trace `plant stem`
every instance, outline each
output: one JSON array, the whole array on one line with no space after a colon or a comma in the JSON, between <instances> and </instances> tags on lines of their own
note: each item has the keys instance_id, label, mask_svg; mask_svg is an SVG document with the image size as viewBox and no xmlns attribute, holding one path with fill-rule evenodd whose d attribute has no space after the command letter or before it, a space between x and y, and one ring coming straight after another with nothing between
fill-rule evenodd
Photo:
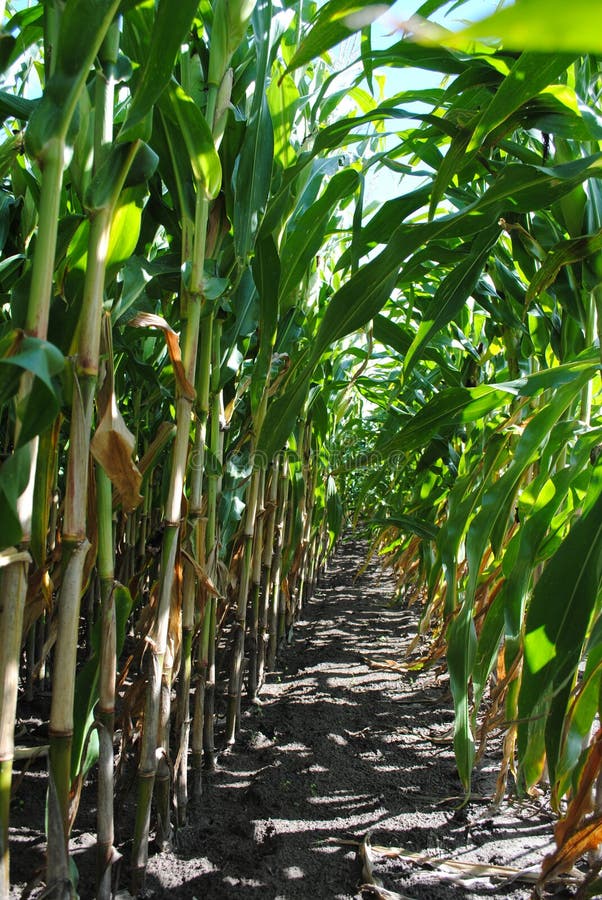
<instances>
[{"instance_id":1,"label":"plant stem","mask_svg":"<svg viewBox=\"0 0 602 900\"><path fill-rule=\"evenodd\" d=\"M228 745L234 744L236 736L238 720L238 714L241 692L246 625L247 603L252 564L253 540L259 487L261 479L261 469L255 468L252 473L247 495L247 502L245 518L243 554L237 601L234 640L228 690L228 704L226 724L226 741Z\"/></svg>"},{"instance_id":2,"label":"plant stem","mask_svg":"<svg viewBox=\"0 0 602 900\"><path fill-rule=\"evenodd\" d=\"M290 487L288 459L285 458L280 471L278 494L278 508L279 512L276 524L276 537L272 567L273 569L272 592L269 615L269 637L267 657L267 665L270 670L274 670L278 646L281 618L280 605L282 561L285 531L288 511Z\"/></svg>"},{"instance_id":3,"label":"plant stem","mask_svg":"<svg viewBox=\"0 0 602 900\"><path fill-rule=\"evenodd\" d=\"M138 775L138 805L132 856L132 883L133 893L143 890L145 882L152 796L157 767L156 754L160 711L159 707L169 621L169 616L179 533L193 403L192 397L180 396L176 404L176 418L177 428L170 475L169 492L165 510L166 525L163 538L159 595L149 667L148 682ZM182 356L185 376L191 384L195 379L203 296L204 265L209 203L203 191L197 186L192 264L190 290L182 289L182 301L187 317ZM211 127L215 107L216 91L211 89L208 96L207 119ZM164 801L162 813L163 821L167 815ZM167 827L164 820L161 827Z\"/></svg>"},{"instance_id":4,"label":"plant stem","mask_svg":"<svg viewBox=\"0 0 602 900\"><path fill-rule=\"evenodd\" d=\"M202 532L199 526L200 521L205 463L205 448L209 410L209 402L213 323L213 315L211 314L202 321L198 371L197 376L197 396L198 418L195 436L195 447L192 463L190 515L195 517L191 539L196 560L205 571L207 570L207 540L208 518L204 520ZM203 739L205 708L205 695L208 671L208 655L211 614L210 606L211 601L203 587L199 586L197 590L199 601L199 618L201 622L201 638L198 644L196 661L197 681L195 692L192 732L192 757L191 761L193 788L193 796L199 801L201 795L203 756Z\"/></svg>"},{"instance_id":5,"label":"plant stem","mask_svg":"<svg viewBox=\"0 0 602 900\"><path fill-rule=\"evenodd\" d=\"M217 566L219 538L217 524L217 510L219 475L218 467L221 463L221 421L220 376L222 320L216 317L213 322L211 336L211 375L210 392L211 396L210 445L213 465L207 475L207 514L206 551L208 563L208 573L215 582L217 575ZM204 616L208 616L206 653L207 667L203 713L204 717L203 734L204 767L208 771L213 771L215 767L214 715L215 707L216 670L215 661L217 614L217 598L213 595L208 598Z\"/></svg>"},{"instance_id":6,"label":"plant stem","mask_svg":"<svg viewBox=\"0 0 602 900\"><path fill-rule=\"evenodd\" d=\"M67 812L70 783L64 777L65 755L70 755L73 732L75 673L79 616L85 558L90 545L86 536L90 446L94 396L98 377L103 298L110 230L115 207L129 168L138 149L136 143L130 147L125 165L114 176L110 197L105 206L92 212L88 243L88 260L85 278L78 344L77 369L74 373L63 535L64 544L72 549L60 595L55 663L58 674L55 678L50 717L50 778L54 779L60 811ZM112 135L113 84L103 75L103 89L99 95L102 127L97 133L96 152L103 158ZM114 24L103 46L110 57L107 64L114 65L117 53L118 29ZM60 866L61 851L54 847L49 834L48 855L48 874L52 880L55 865ZM67 818L64 823L65 840L68 839L70 825ZM53 770L54 759L61 768L60 773Z\"/></svg>"},{"instance_id":7,"label":"plant stem","mask_svg":"<svg viewBox=\"0 0 602 900\"><path fill-rule=\"evenodd\" d=\"M47 856L47 880L50 886L64 881L64 860L67 854L70 816L69 801L71 781L71 750L74 724L73 715L73 703L77 652L82 575L90 543L85 537L67 542L65 553L68 559L63 579L59 607L58 635L54 659L54 672L49 731L49 778L53 785L62 822L62 832L57 828L49 829Z\"/></svg>"},{"instance_id":8,"label":"plant stem","mask_svg":"<svg viewBox=\"0 0 602 900\"><path fill-rule=\"evenodd\" d=\"M11 598L25 596L27 585L27 575L30 559L28 553L14 553L14 558L0 574L0 633L2 637L0 644L0 694L2 698L0 705L0 900L8 900L9 892L9 822L12 772L14 753L15 712L17 700L19 663L23 617L23 604L14 609Z\"/></svg>"},{"instance_id":9,"label":"plant stem","mask_svg":"<svg viewBox=\"0 0 602 900\"><path fill-rule=\"evenodd\" d=\"M111 868L113 853L114 829L114 810L113 806L114 786L114 763L113 742L116 670L116 626L114 596L113 532L112 523L112 488L108 477L100 465L96 465L96 480L98 516L98 571L101 587L101 641L99 683L99 702L97 715L99 730L99 769L97 835L97 900L111 900Z\"/></svg>"},{"instance_id":10,"label":"plant stem","mask_svg":"<svg viewBox=\"0 0 602 900\"><path fill-rule=\"evenodd\" d=\"M279 459L275 458L272 466L268 491L266 531L262 559L263 602L261 607L258 670L258 691L260 691L264 681L266 659L268 650L270 605L271 597L271 574L274 555L274 543L276 523L278 486L279 480Z\"/></svg>"},{"instance_id":11,"label":"plant stem","mask_svg":"<svg viewBox=\"0 0 602 900\"><path fill-rule=\"evenodd\" d=\"M152 797L157 765L156 754L160 714L160 698L163 666L166 644L172 583L177 551L179 523L168 522L164 531L161 556L161 576L157 615L151 637L152 641L147 656L147 686L138 772L138 800L132 852L132 891L134 895L143 891L145 882ZM173 473L182 457L181 445L187 446L187 432L183 437L183 430L180 426L177 433L172 464L172 485L183 483L183 466L177 478Z\"/></svg>"},{"instance_id":12,"label":"plant stem","mask_svg":"<svg viewBox=\"0 0 602 900\"><path fill-rule=\"evenodd\" d=\"M593 345L597 332L598 325L597 318L597 310L593 292L587 292L584 296L584 303L586 319L585 328L585 343L588 348ZM593 384L591 378L584 387L582 391L580 416L582 420L588 426L590 425L592 408Z\"/></svg>"},{"instance_id":13,"label":"plant stem","mask_svg":"<svg viewBox=\"0 0 602 900\"><path fill-rule=\"evenodd\" d=\"M264 536L265 486L265 470L261 469L259 486L253 546L250 606L251 622L249 633L249 652L248 695L252 703L256 700L258 688L259 643L260 619L260 591Z\"/></svg>"}]
</instances>

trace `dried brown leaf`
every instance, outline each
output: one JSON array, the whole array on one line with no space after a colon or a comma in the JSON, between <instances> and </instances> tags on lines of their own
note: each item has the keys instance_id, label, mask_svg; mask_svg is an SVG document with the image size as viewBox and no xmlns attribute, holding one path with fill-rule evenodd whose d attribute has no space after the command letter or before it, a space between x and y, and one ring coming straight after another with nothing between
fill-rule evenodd
<instances>
[{"instance_id":1,"label":"dried brown leaf","mask_svg":"<svg viewBox=\"0 0 602 900\"><path fill-rule=\"evenodd\" d=\"M373 849L370 842L371 834L369 831L358 846L358 854L362 863L362 876L365 882L361 887L362 893L368 893L379 900L410 900L410 898L393 891L386 889L379 878L374 873L374 858Z\"/></svg>"},{"instance_id":2,"label":"dried brown leaf","mask_svg":"<svg viewBox=\"0 0 602 900\"><path fill-rule=\"evenodd\" d=\"M463 880L486 877L496 881L511 882L518 881L534 884L538 882L538 873L532 869L520 869L510 866L491 865L475 861L459 860L448 857L440 857L408 850L402 847L388 847L371 844L367 834L368 844L365 837L361 842L350 840L333 838L328 842L346 846L356 846L361 860L369 866L363 870L363 876L368 883L367 873L371 872L375 857L380 856L389 859L400 859L421 866L447 871L455 874L459 881ZM564 871L568 873L561 879L563 883L574 884L579 873L574 877L570 871L572 863ZM556 879L561 872L553 874Z\"/></svg>"},{"instance_id":3,"label":"dried brown leaf","mask_svg":"<svg viewBox=\"0 0 602 900\"><path fill-rule=\"evenodd\" d=\"M141 502L140 487L143 478L133 459L135 444L134 437L127 427L118 409L115 395L113 392L91 442L91 452L95 459L102 467L119 493L124 510L131 511Z\"/></svg>"},{"instance_id":4,"label":"dried brown leaf","mask_svg":"<svg viewBox=\"0 0 602 900\"><path fill-rule=\"evenodd\" d=\"M538 882L540 888L552 878L571 870L575 862L588 852L597 848L602 842L602 814L595 815L585 824L569 836L566 839L556 852L545 857L542 867L542 873Z\"/></svg>"},{"instance_id":5,"label":"dried brown leaf","mask_svg":"<svg viewBox=\"0 0 602 900\"><path fill-rule=\"evenodd\" d=\"M167 443L175 434L176 430L175 424L170 422L162 422L156 431L155 436L140 461L138 467L143 477L148 469L152 467Z\"/></svg>"},{"instance_id":6,"label":"dried brown leaf","mask_svg":"<svg viewBox=\"0 0 602 900\"><path fill-rule=\"evenodd\" d=\"M565 817L555 825L555 837L559 849L566 841L568 836L576 830L586 815L592 811L592 786L597 779L602 767L602 729L600 729L595 736L587 752L587 758L580 777L578 789L568 806Z\"/></svg>"},{"instance_id":7,"label":"dried brown leaf","mask_svg":"<svg viewBox=\"0 0 602 900\"><path fill-rule=\"evenodd\" d=\"M157 328L163 331L169 356L173 367L178 389L181 395L192 401L196 398L196 392L194 387L187 378L183 365L178 335L162 316L150 313L139 313L127 323L134 327Z\"/></svg>"},{"instance_id":8,"label":"dried brown leaf","mask_svg":"<svg viewBox=\"0 0 602 900\"><path fill-rule=\"evenodd\" d=\"M201 586L211 595L222 598L222 595L206 571L186 550L182 550L182 554L192 567Z\"/></svg>"}]
</instances>

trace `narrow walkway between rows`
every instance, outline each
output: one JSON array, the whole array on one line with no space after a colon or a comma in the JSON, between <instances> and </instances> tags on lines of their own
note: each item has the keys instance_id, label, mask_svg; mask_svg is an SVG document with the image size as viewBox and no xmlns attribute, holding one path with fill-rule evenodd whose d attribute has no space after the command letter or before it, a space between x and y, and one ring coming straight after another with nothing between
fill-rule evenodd
<instances>
[{"instance_id":1,"label":"narrow walkway between rows","mask_svg":"<svg viewBox=\"0 0 602 900\"><path fill-rule=\"evenodd\" d=\"M203 807L177 835L174 850L151 858L148 877L149 896L214 900L225 898L288 900L361 898L362 869L354 844L372 830L374 843L495 864L522 866L541 860L551 836L550 824L537 807L507 808L493 818L487 811L496 769L484 765L475 777L475 796L468 807L457 809L463 797L454 764L451 739L453 718L446 678L439 672L415 673L375 667L387 660L400 661L416 627L416 612L391 605L395 585L374 563L357 579L366 545L348 539L339 551L295 629L294 642L282 655L283 672L269 677L260 705L244 712L241 739L233 751L220 756L218 773L206 784ZM494 892L487 881L460 886L444 881L440 872L426 871L401 860L378 865L378 873L386 887L419 900L444 900L493 896L523 900L531 895L526 885L508 885Z\"/></svg>"}]
</instances>

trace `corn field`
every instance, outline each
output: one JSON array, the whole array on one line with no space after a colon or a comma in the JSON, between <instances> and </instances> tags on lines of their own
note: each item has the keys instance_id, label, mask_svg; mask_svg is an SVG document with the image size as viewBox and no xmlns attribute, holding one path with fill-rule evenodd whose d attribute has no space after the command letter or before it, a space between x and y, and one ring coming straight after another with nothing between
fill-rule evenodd
<instances>
[{"instance_id":1,"label":"corn field","mask_svg":"<svg viewBox=\"0 0 602 900\"><path fill-rule=\"evenodd\" d=\"M0 296L0 900L9 897L9 831L16 726L21 700L49 690L46 897L76 897L69 841L87 773L98 767L98 898L112 897L115 752L135 754L137 811L131 851L130 891L143 893L151 830L161 845L201 799L218 751L237 742L242 702L257 700L341 532L359 522L398 584L398 599L417 594L430 649L422 664L445 660L455 708L454 751L467 796L476 759L494 726L504 725L504 752L496 796L529 794L545 775L558 820L558 852L571 861L602 843L602 732L599 719L602 667L602 438L599 325L602 307L602 34L596 0L503 2L488 19L458 25L464 4L426 0L407 21L390 0L373 4L347 0L34 0L1 3ZM217 701L226 704L225 728L215 731Z\"/></svg>"}]
</instances>

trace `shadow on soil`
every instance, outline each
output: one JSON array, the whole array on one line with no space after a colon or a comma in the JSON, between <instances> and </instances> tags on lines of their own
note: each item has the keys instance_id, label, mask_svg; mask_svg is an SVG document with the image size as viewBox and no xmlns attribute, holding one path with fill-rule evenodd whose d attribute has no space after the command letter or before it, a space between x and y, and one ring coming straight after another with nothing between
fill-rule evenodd
<instances>
[{"instance_id":1,"label":"shadow on soil","mask_svg":"<svg viewBox=\"0 0 602 900\"><path fill-rule=\"evenodd\" d=\"M485 789L461 810L462 790L454 765L452 742L453 713L446 679L430 672L417 674L369 667L369 661L401 660L416 627L414 611L389 606L394 585L375 565L356 579L356 572L363 562L363 545L349 540L338 554L295 630L295 641L282 656L283 671L270 676L260 704L244 711L240 741L232 751L221 755L217 773L205 782L202 808L190 810L189 824L175 834L173 850L155 855L148 861L147 896L152 897L263 900L306 900L310 898L358 899L362 876L356 853L357 842L371 831L373 843L459 859L521 868L539 863L551 844L551 822L538 806L508 806L493 815L488 809L488 793L495 782L495 762L487 761L475 777L475 789ZM532 890L516 883L495 888L485 880L461 886L443 881L440 873L419 868L411 863L393 860L377 864L377 871L386 886L416 900L492 897L527 900ZM74 850L82 875L80 891L83 900L93 896L91 859L94 809L83 809L74 834ZM44 846L35 834L27 836L21 827L13 856L15 871L22 868L15 855L27 853L30 874ZM115 839L127 859L132 824L125 804Z\"/></svg>"}]
</instances>

